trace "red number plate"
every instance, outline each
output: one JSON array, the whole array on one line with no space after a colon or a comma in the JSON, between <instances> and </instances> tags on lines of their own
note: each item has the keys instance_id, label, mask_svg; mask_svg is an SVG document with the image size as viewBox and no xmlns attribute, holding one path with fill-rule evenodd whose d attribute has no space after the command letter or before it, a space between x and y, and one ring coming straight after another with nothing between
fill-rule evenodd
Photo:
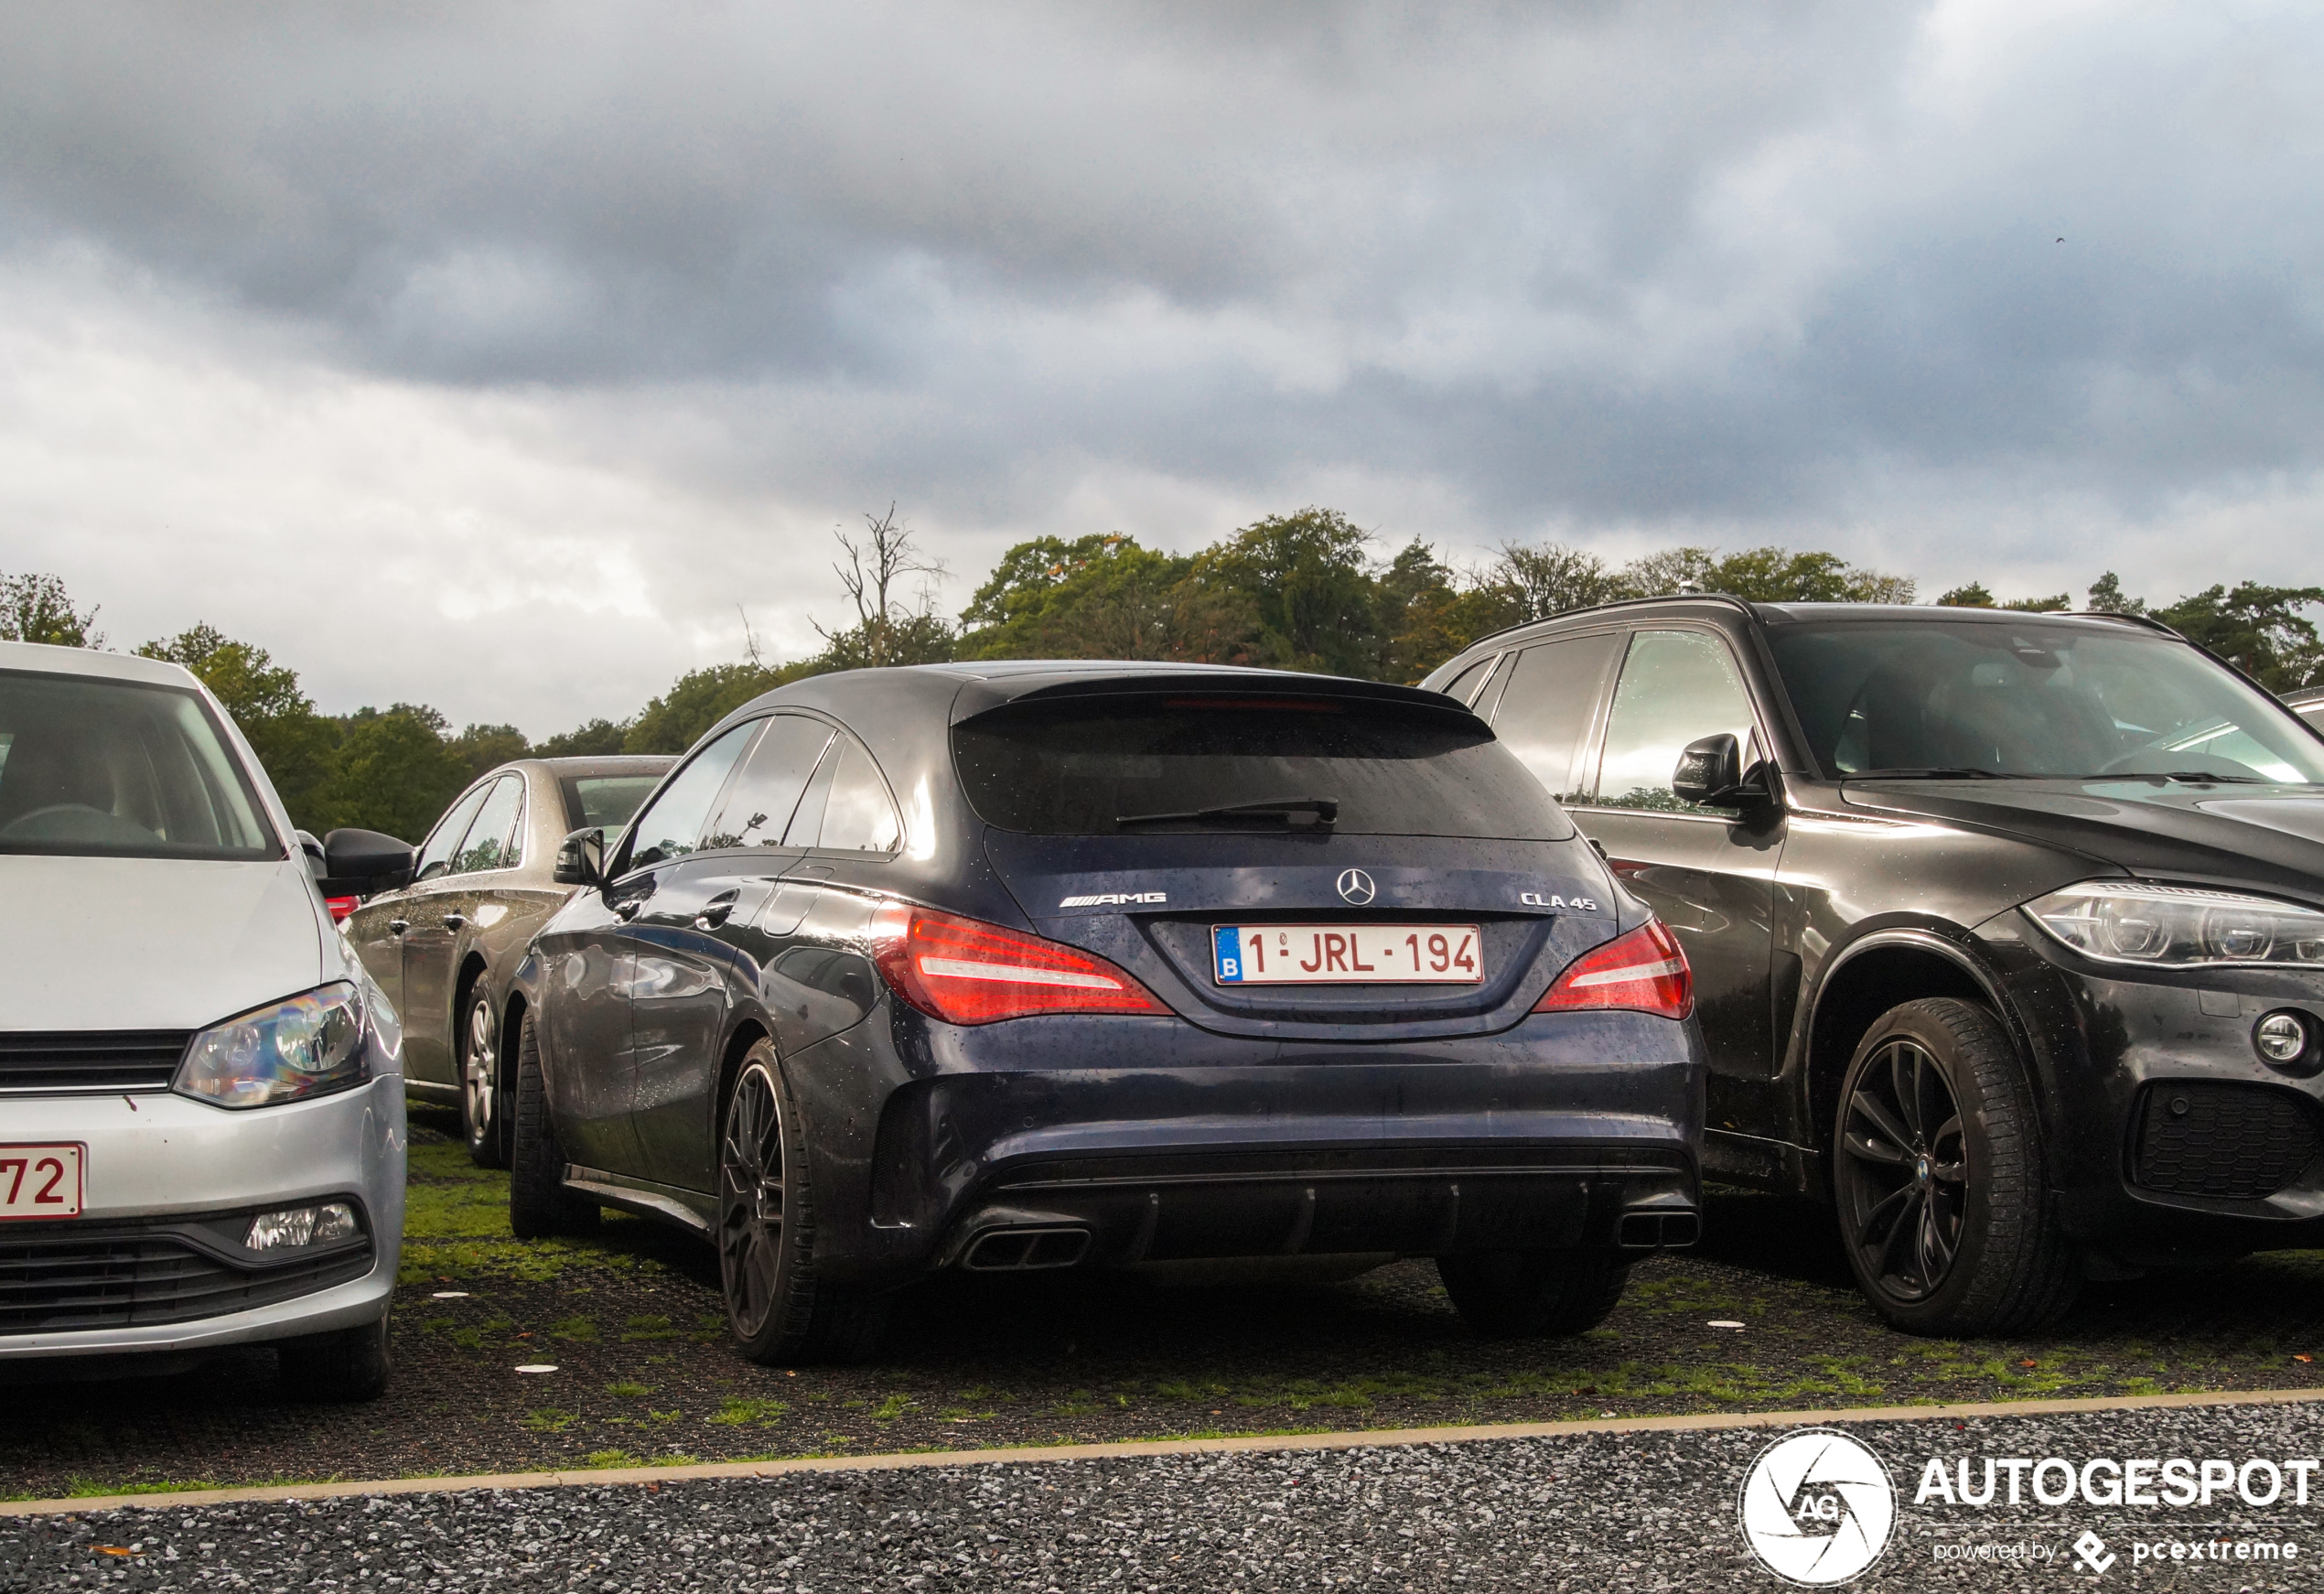
<instances>
[{"instance_id":1,"label":"red number plate","mask_svg":"<svg viewBox=\"0 0 2324 1594\"><path fill-rule=\"evenodd\" d=\"M0 1220L55 1219L81 1215L85 1147L78 1143L55 1144L0 1144Z\"/></svg>"}]
</instances>

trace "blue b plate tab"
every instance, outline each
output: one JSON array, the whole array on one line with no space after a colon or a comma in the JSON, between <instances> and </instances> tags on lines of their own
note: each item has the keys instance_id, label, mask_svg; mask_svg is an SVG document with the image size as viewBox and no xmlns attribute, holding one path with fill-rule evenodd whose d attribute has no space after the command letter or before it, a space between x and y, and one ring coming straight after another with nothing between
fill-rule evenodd
<instances>
[{"instance_id":1,"label":"blue b plate tab","mask_svg":"<svg viewBox=\"0 0 2324 1594\"><path fill-rule=\"evenodd\" d=\"M1243 977L1240 950L1241 929L1237 926L1219 926L1214 929L1214 958L1216 979L1221 984L1243 983Z\"/></svg>"}]
</instances>

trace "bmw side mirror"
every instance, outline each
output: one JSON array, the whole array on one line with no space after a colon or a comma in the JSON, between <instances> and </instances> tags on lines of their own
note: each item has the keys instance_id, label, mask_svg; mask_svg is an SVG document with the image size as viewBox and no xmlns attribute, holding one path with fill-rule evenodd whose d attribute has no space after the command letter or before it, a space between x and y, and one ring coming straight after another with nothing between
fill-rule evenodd
<instances>
[{"instance_id":1,"label":"bmw side mirror","mask_svg":"<svg viewBox=\"0 0 2324 1594\"><path fill-rule=\"evenodd\" d=\"M356 828L340 828L330 832L322 839L323 866L318 885L325 896L367 895L403 885L411 878L416 858L414 847L397 838L376 832Z\"/></svg>"},{"instance_id":2,"label":"bmw side mirror","mask_svg":"<svg viewBox=\"0 0 2324 1594\"><path fill-rule=\"evenodd\" d=\"M1672 780L1672 792L1684 802L1727 807L1749 807L1767 802L1771 796L1757 767L1748 780L1740 764L1741 751L1737 737L1723 733L1693 741L1684 749L1676 764Z\"/></svg>"},{"instance_id":3,"label":"bmw side mirror","mask_svg":"<svg viewBox=\"0 0 2324 1594\"><path fill-rule=\"evenodd\" d=\"M605 835L602 828L591 827L572 832L562 841L553 869L554 883L586 887L603 885L604 879Z\"/></svg>"}]
</instances>

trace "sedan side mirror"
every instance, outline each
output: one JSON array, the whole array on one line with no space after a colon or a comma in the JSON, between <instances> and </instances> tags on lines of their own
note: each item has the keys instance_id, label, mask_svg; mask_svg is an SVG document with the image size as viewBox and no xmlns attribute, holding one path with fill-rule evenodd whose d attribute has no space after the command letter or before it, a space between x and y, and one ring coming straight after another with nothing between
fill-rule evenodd
<instances>
[{"instance_id":1,"label":"sedan side mirror","mask_svg":"<svg viewBox=\"0 0 2324 1594\"><path fill-rule=\"evenodd\" d=\"M415 862L414 848L394 837L361 828L342 828L330 831L323 840L323 877L317 883L326 897L368 894L402 886L411 878Z\"/></svg>"},{"instance_id":2,"label":"sedan side mirror","mask_svg":"<svg viewBox=\"0 0 2324 1594\"><path fill-rule=\"evenodd\" d=\"M591 827L571 832L561 844L553 867L553 881L557 884L586 887L602 885L604 881L605 833L602 828Z\"/></svg>"},{"instance_id":3,"label":"sedan side mirror","mask_svg":"<svg viewBox=\"0 0 2324 1594\"><path fill-rule=\"evenodd\" d=\"M1746 778L1740 763L1740 746L1735 735L1723 733L1690 742L1678 759L1672 781L1672 792L1684 802L1722 807L1751 807L1769 801L1770 794L1761 780Z\"/></svg>"}]
</instances>

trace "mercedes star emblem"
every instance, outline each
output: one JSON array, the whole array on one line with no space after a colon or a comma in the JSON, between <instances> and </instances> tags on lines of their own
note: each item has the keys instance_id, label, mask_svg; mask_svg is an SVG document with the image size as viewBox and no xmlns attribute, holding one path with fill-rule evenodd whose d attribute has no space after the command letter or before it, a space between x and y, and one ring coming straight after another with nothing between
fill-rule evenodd
<instances>
[{"instance_id":1,"label":"mercedes star emblem","mask_svg":"<svg viewBox=\"0 0 2324 1594\"><path fill-rule=\"evenodd\" d=\"M1340 873L1336 881L1337 890L1343 899L1353 905L1365 905L1372 901L1376 894L1375 883L1366 872L1359 868L1349 868Z\"/></svg>"}]
</instances>

